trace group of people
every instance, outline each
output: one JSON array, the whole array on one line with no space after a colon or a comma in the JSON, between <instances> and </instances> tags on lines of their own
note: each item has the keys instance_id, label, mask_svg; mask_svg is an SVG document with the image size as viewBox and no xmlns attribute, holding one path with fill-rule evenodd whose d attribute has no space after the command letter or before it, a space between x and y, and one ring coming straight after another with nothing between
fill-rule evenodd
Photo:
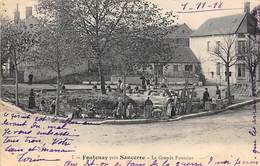
<instances>
[{"instance_id":1,"label":"group of people","mask_svg":"<svg viewBox=\"0 0 260 166\"><path fill-rule=\"evenodd\" d=\"M114 117L118 119L130 119L135 118L136 115L134 111L134 107L132 103L131 102L127 105L123 102L121 98L119 98L116 110L114 112Z\"/></svg>"},{"instance_id":2,"label":"group of people","mask_svg":"<svg viewBox=\"0 0 260 166\"><path fill-rule=\"evenodd\" d=\"M166 103L165 108L164 110L160 110L162 111L162 115L165 117L167 117L171 118L175 116L176 115L175 110L176 112L175 107L175 100L171 97L170 96ZM143 117L148 118L152 118L154 116L153 113L153 103L149 96L145 101L144 106L144 112L145 116Z\"/></svg>"},{"instance_id":3,"label":"group of people","mask_svg":"<svg viewBox=\"0 0 260 166\"><path fill-rule=\"evenodd\" d=\"M136 116L138 114L134 113L134 108L132 103L129 103L128 106L125 107L125 106L121 99L118 103L117 109L116 109L115 113L115 117L117 118L128 119L133 117L132 115ZM178 114L175 107L176 103L175 99L172 97L170 95L166 103L165 107L162 111L162 115L170 118L176 116L176 114ZM146 118L148 119L153 117L153 112L154 108L153 105L154 105L150 97L147 97L147 98L144 103L144 118ZM211 100L208 90L208 88L205 88L205 90L203 94L203 104L205 109L205 104L206 102L214 100L214 96ZM221 91L217 85L216 90L216 99L221 99ZM123 108L127 108L125 109Z\"/></svg>"},{"instance_id":4,"label":"group of people","mask_svg":"<svg viewBox=\"0 0 260 166\"><path fill-rule=\"evenodd\" d=\"M114 117L118 119L131 119L136 117L137 115L137 114L132 103L129 103L125 108L125 105L121 98L120 97L117 106L117 107L114 113ZM168 117L170 118L176 115L175 110L174 99L171 97L167 100L166 107L163 113L163 115ZM153 117L153 107L154 105L150 97L147 97L147 98L144 103L144 118L148 119Z\"/></svg>"},{"instance_id":5,"label":"group of people","mask_svg":"<svg viewBox=\"0 0 260 166\"><path fill-rule=\"evenodd\" d=\"M145 89L150 89L151 83L150 79L148 78L150 77L141 76L140 79L141 79L141 83L142 89L147 90Z\"/></svg>"},{"instance_id":6,"label":"group of people","mask_svg":"<svg viewBox=\"0 0 260 166\"><path fill-rule=\"evenodd\" d=\"M143 76L141 76L140 79L141 79L141 83L142 89L147 90L153 89L151 88L152 84L155 88L157 88L159 84L158 79L158 77L157 76L152 79L152 83L151 80L147 75L147 77ZM167 80L166 78L162 78L160 84L160 88L167 88L168 86Z\"/></svg>"},{"instance_id":7,"label":"group of people","mask_svg":"<svg viewBox=\"0 0 260 166\"><path fill-rule=\"evenodd\" d=\"M121 98L120 97L117 106L117 107L114 113L114 117L118 119L131 119L136 117L137 116L137 112L136 114L133 104L131 102L127 105L123 102ZM152 117L153 103L148 96L144 104L144 114L145 118L150 118Z\"/></svg>"},{"instance_id":8,"label":"group of people","mask_svg":"<svg viewBox=\"0 0 260 166\"><path fill-rule=\"evenodd\" d=\"M214 102L213 104L215 104L215 102L216 98L217 99L221 99L221 91L219 87L220 86L216 86L216 95L215 99L214 96L211 100L208 90L208 88L205 88L205 90L203 94L203 105L205 109L205 103L209 101L210 101Z\"/></svg>"},{"instance_id":9,"label":"group of people","mask_svg":"<svg viewBox=\"0 0 260 166\"><path fill-rule=\"evenodd\" d=\"M39 109L39 111L46 112L51 113L49 114L54 114L55 112L56 105L56 101L55 99L50 102L50 104L48 104L46 100L43 97L40 102ZM35 94L34 89L31 89L29 94L29 98L28 107L29 109L33 109L37 108L36 103L36 92ZM42 90L41 94L45 93L44 92L44 90ZM63 87L62 90L63 91L64 91ZM38 94L39 96L41 95L39 94Z\"/></svg>"}]
</instances>

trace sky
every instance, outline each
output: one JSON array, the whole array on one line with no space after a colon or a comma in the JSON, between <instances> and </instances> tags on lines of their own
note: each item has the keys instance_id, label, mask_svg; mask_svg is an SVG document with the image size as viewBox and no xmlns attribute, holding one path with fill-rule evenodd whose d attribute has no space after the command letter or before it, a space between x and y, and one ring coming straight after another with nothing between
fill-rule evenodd
<instances>
[{"instance_id":1,"label":"sky","mask_svg":"<svg viewBox=\"0 0 260 166\"><path fill-rule=\"evenodd\" d=\"M236 14L243 13L244 9L244 0L148 0L156 4L165 11L175 11L179 18L177 23L185 23L193 29L197 29L203 22L210 18ZM16 4L18 3L22 19L25 17L25 6L33 6L37 4L37 0L0 0L0 2L5 2L5 9L7 10L7 14L13 19L13 14L16 8ZM250 2L250 8L253 9L256 5L260 5L260 0L246 0ZM215 9L218 11L212 11Z\"/></svg>"}]
</instances>

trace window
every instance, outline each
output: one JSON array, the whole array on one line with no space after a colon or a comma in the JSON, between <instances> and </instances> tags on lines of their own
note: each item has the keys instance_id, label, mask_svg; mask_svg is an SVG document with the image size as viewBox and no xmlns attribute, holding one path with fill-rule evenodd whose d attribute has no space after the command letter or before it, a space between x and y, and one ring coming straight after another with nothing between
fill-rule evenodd
<instances>
[{"instance_id":1,"label":"window","mask_svg":"<svg viewBox=\"0 0 260 166\"><path fill-rule=\"evenodd\" d=\"M192 65L185 65L185 71L190 72L194 71L193 70Z\"/></svg>"},{"instance_id":2,"label":"window","mask_svg":"<svg viewBox=\"0 0 260 166\"><path fill-rule=\"evenodd\" d=\"M246 51L246 41L238 41L238 53L241 54L245 53Z\"/></svg>"},{"instance_id":3,"label":"window","mask_svg":"<svg viewBox=\"0 0 260 166\"><path fill-rule=\"evenodd\" d=\"M176 40L176 44L179 45L181 44L181 39L177 38Z\"/></svg>"},{"instance_id":4,"label":"window","mask_svg":"<svg viewBox=\"0 0 260 166\"><path fill-rule=\"evenodd\" d=\"M185 38L185 45L183 45L189 47L190 46L189 39L188 37L186 40Z\"/></svg>"},{"instance_id":5,"label":"window","mask_svg":"<svg viewBox=\"0 0 260 166\"><path fill-rule=\"evenodd\" d=\"M238 77L245 77L245 71L246 69L245 64L238 64L238 72L237 70L238 74Z\"/></svg>"},{"instance_id":6,"label":"window","mask_svg":"<svg viewBox=\"0 0 260 166\"><path fill-rule=\"evenodd\" d=\"M214 77L214 72L211 72L211 75L213 79Z\"/></svg>"},{"instance_id":7,"label":"window","mask_svg":"<svg viewBox=\"0 0 260 166\"><path fill-rule=\"evenodd\" d=\"M216 44L216 48L219 53L220 50L220 41L217 41Z\"/></svg>"},{"instance_id":8,"label":"window","mask_svg":"<svg viewBox=\"0 0 260 166\"><path fill-rule=\"evenodd\" d=\"M177 38L173 40L173 43L179 46L187 46L188 48L189 44L189 38Z\"/></svg>"},{"instance_id":9,"label":"window","mask_svg":"<svg viewBox=\"0 0 260 166\"><path fill-rule=\"evenodd\" d=\"M245 38L245 34L238 34L238 38Z\"/></svg>"},{"instance_id":10,"label":"window","mask_svg":"<svg viewBox=\"0 0 260 166\"><path fill-rule=\"evenodd\" d=\"M173 70L174 72L178 72L179 70L178 65L173 65Z\"/></svg>"},{"instance_id":11,"label":"window","mask_svg":"<svg viewBox=\"0 0 260 166\"><path fill-rule=\"evenodd\" d=\"M210 41L208 41L207 44L207 51L210 51Z\"/></svg>"},{"instance_id":12,"label":"window","mask_svg":"<svg viewBox=\"0 0 260 166\"><path fill-rule=\"evenodd\" d=\"M216 74L219 75L220 75L220 73L221 63L219 62L217 62L216 67Z\"/></svg>"}]
</instances>

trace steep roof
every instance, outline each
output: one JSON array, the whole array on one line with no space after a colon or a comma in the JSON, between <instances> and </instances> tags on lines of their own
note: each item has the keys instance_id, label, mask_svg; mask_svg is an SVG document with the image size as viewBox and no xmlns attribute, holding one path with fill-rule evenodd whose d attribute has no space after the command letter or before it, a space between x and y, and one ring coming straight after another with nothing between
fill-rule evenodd
<instances>
[{"instance_id":1,"label":"steep roof","mask_svg":"<svg viewBox=\"0 0 260 166\"><path fill-rule=\"evenodd\" d=\"M252 15L248 13L244 13L242 14L232 15L221 17L220 17L209 19L202 24L195 32L191 34L191 37L197 37L215 35L221 35L241 33L253 33L254 29L254 26L256 22L256 18Z\"/></svg>"},{"instance_id":2,"label":"steep roof","mask_svg":"<svg viewBox=\"0 0 260 166\"><path fill-rule=\"evenodd\" d=\"M183 46L179 46L176 48L172 49L172 51L168 54L170 58L171 59L165 60L159 57L154 59L155 60L151 60L151 63L155 62L166 63L200 63L200 62L195 55L191 49L191 48Z\"/></svg>"},{"instance_id":3,"label":"steep roof","mask_svg":"<svg viewBox=\"0 0 260 166\"><path fill-rule=\"evenodd\" d=\"M175 63L200 63L199 61L191 49L192 48L186 47L179 46L179 48L178 46L173 54L173 55L172 59L168 62Z\"/></svg>"},{"instance_id":4,"label":"steep roof","mask_svg":"<svg viewBox=\"0 0 260 166\"><path fill-rule=\"evenodd\" d=\"M172 32L167 35L166 38L189 38L192 33L192 31L189 26L184 23L185 24L176 25L173 27L171 28L173 28Z\"/></svg>"}]
</instances>

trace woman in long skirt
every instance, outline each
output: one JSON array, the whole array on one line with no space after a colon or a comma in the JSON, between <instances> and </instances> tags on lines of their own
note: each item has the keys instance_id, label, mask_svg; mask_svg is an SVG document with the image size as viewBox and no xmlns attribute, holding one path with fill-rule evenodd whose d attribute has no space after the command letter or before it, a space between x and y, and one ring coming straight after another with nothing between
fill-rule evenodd
<instances>
[{"instance_id":1,"label":"woman in long skirt","mask_svg":"<svg viewBox=\"0 0 260 166\"><path fill-rule=\"evenodd\" d=\"M35 96L34 91L32 88L29 95L29 99L28 108L30 109L35 108L36 104L35 103Z\"/></svg>"},{"instance_id":2,"label":"woman in long skirt","mask_svg":"<svg viewBox=\"0 0 260 166\"><path fill-rule=\"evenodd\" d=\"M151 118L152 115L153 103L148 96L147 100L146 100L144 105L145 109L144 112L145 110L145 118Z\"/></svg>"}]
</instances>

